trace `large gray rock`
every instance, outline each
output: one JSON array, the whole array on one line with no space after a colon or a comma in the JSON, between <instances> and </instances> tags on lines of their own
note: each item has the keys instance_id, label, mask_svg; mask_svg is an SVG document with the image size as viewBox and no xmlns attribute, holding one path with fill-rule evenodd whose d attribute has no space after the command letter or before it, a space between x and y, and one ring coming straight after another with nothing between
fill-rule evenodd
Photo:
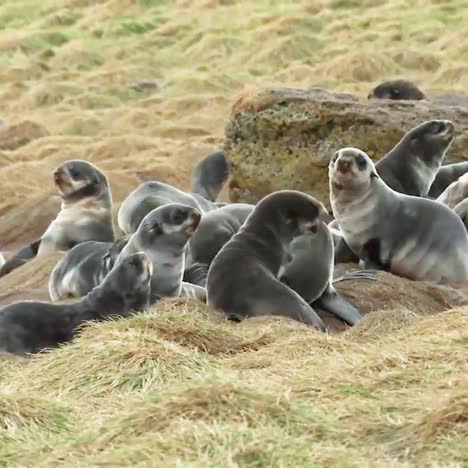
<instances>
[{"instance_id":1,"label":"large gray rock","mask_svg":"<svg viewBox=\"0 0 468 468\"><path fill-rule=\"evenodd\" d=\"M334 151L346 146L355 146L367 152L372 159L378 160L394 147L407 131L426 120L435 119L449 119L455 124L456 137L445 158L444 163L456 162L468 158L468 108L425 100L419 101L363 100L349 94L335 94L319 88L309 90L287 89L265 90L255 95L244 96L235 102L226 128L225 152L230 166L230 199L236 202L256 203L260 198L273 191L283 189L294 189L306 192L329 205L327 165Z\"/></svg>"}]
</instances>

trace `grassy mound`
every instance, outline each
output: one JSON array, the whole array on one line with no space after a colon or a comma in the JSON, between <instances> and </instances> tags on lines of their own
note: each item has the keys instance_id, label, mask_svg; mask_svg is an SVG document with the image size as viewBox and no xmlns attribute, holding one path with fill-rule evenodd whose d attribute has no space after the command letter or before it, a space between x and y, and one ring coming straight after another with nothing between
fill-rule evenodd
<instances>
[{"instance_id":1,"label":"grassy mound","mask_svg":"<svg viewBox=\"0 0 468 468\"><path fill-rule=\"evenodd\" d=\"M420 302L416 291L398 293L385 311L374 311L342 335L325 335L285 319L261 318L234 324L190 301L167 300L138 317L85 326L74 343L29 359L0 355L0 466L96 466L312 466L463 466L467 464L468 308L433 315L442 299L428 295L428 302ZM400 77L415 80L425 93L464 91L468 85L466 38L468 34L468 12L462 0L405 2L322 0L63 0L0 1L0 119L6 126L24 123L11 138L3 132L0 139L0 250L8 254L39 237L58 209L50 171L70 158L84 158L100 166L108 175L116 207L141 180L156 176L186 190L194 163L222 144L225 121L232 104L249 107L252 90L264 87L306 87L319 85L364 96L381 80ZM54 255L28 264L0 280L0 304L23 299L47 299L47 278L60 255ZM347 291L354 299L360 291Z\"/></svg>"}]
</instances>

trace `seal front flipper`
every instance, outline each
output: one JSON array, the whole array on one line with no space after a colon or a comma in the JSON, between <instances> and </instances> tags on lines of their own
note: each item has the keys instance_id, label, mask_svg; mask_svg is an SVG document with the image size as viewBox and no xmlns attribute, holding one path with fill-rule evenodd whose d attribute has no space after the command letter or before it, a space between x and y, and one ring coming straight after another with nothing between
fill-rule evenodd
<instances>
[{"instance_id":1,"label":"seal front flipper","mask_svg":"<svg viewBox=\"0 0 468 468\"><path fill-rule=\"evenodd\" d=\"M358 309L341 297L333 287L329 286L319 299L313 302L311 306L318 308L323 309L331 313L350 325L354 325L361 319L361 315Z\"/></svg>"},{"instance_id":2,"label":"seal front flipper","mask_svg":"<svg viewBox=\"0 0 468 468\"><path fill-rule=\"evenodd\" d=\"M2 277L21 266L29 260L33 258L37 255L41 240L40 239L36 241L18 251L12 258L6 261L0 269L0 277Z\"/></svg>"}]
</instances>

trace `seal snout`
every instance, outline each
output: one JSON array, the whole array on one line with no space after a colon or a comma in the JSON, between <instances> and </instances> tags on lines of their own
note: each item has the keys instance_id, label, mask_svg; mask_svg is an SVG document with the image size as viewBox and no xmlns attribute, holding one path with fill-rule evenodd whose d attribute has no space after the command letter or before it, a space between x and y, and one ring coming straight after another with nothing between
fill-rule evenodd
<instances>
[{"instance_id":1,"label":"seal snout","mask_svg":"<svg viewBox=\"0 0 468 468\"><path fill-rule=\"evenodd\" d=\"M186 223L186 231L190 233L193 233L197 228L200 222L201 218L201 213L195 210L193 210L188 217L188 219Z\"/></svg>"},{"instance_id":2,"label":"seal snout","mask_svg":"<svg viewBox=\"0 0 468 468\"><path fill-rule=\"evenodd\" d=\"M348 158L343 158L342 156L337 162L337 169L342 173L347 173L351 171L352 169L352 160Z\"/></svg>"}]
</instances>

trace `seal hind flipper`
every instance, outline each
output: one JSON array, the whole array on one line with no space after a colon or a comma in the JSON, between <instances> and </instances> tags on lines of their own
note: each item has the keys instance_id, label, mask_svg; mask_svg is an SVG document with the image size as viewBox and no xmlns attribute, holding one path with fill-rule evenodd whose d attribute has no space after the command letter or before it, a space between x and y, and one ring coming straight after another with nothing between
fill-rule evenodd
<instances>
[{"instance_id":1,"label":"seal hind flipper","mask_svg":"<svg viewBox=\"0 0 468 468\"><path fill-rule=\"evenodd\" d=\"M0 269L0 277L2 277L14 270L20 267L29 260L36 257L42 239L36 241L21 249L10 259L6 261Z\"/></svg>"},{"instance_id":2,"label":"seal hind flipper","mask_svg":"<svg viewBox=\"0 0 468 468\"><path fill-rule=\"evenodd\" d=\"M361 315L358 309L353 305L347 301L341 296L338 293L333 287L329 286L319 299L313 302L312 306L318 308L323 309L331 313L350 325L354 325L361 319Z\"/></svg>"}]
</instances>

